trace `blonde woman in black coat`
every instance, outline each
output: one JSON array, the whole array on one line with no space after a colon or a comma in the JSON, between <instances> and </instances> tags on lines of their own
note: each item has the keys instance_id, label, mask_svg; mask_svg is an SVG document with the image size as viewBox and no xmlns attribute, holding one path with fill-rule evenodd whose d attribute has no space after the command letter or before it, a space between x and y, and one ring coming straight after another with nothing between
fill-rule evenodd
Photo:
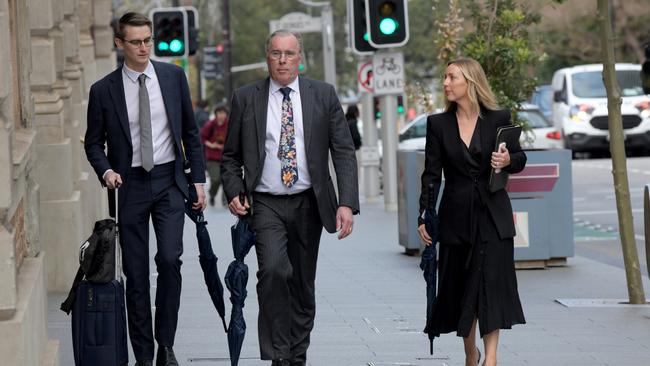
<instances>
[{"instance_id":1,"label":"blonde woman in black coat","mask_svg":"<svg viewBox=\"0 0 650 366\"><path fill-rule=\"evenodd\" d=\"M499 329L510 329L512 325L526 323L518 294L514 262L513 238L515 234L512 209L507 192L503 189L490 194L488 182L491 169L501 169L509 173L519 173L525 166L526 156L518 144L494 152L497 127L511 125L509 110L499 110L482 68L476 60L465 58L449 62L444 78L445 112L429 116L427 123L425 169L422 175L422 194L420 198L420 213L424 210L431 193L437 201L443 170L445 182L439 209L440 224L439 287L437 299L434 305L431 327L436 335L455 331L463 339L467 365L477 365L482 358L476 343L476 324L484 344L485 358L482 365L496 366ZM427 246L433 244L421 221L417 231ZM433 183L433 193L428 187Z\"/></svg>"}]
</instances>

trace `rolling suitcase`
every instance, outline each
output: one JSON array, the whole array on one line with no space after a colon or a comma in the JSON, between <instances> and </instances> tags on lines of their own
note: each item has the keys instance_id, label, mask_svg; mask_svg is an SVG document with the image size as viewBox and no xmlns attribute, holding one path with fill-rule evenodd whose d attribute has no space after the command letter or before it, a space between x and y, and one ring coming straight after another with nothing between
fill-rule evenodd
<instances>
[{"instance_id":1,"label":"rolling suitcase","mask_svg":"<svg viewBox=\"0 0 650 366\"><path fill-rule=\"evenodd\" d=\"M121 274L118 228L117 201L117 191L112 196L109 189L109 208L110 214L115 220L103 220L95 224L95 232L101 223L114 233L112 241L113 248L107 252L115 255L115 273L114 278L107 282L94 282L87 280L93 276L83 273L82 267L80 267L68 300L62 304L62 310L72 309L72 335L75 366L128 366L128 357L124 287ZM92 239L88 240L82 247L80 260L83 264L84 248Z\"/></svg>"}]
</instances>

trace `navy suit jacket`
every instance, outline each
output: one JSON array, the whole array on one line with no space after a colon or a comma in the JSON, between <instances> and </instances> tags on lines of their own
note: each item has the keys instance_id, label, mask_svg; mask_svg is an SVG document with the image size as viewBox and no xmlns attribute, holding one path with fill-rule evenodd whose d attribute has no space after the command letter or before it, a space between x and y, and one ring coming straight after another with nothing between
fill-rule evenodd
<instances>
[{"instance_id":1,"label":"navy suit jacket","mask_svg":"<svg viewBox=\"0 0 650 366\"><path fill-rule=\"evenodd\" d=\"M87 157L103 186L105 184L103 175L109 168L121 175L124 187L128 189L128 180L132 162L133 150L124 91L122 67L120 67L102 79L93 84L90 90L87 117L87 127L84 144ZM153 61L151 62L155 70L161 90L167 116L173 139L176 156L175 165L175 180L179 188L187 198L188 194L188 183L183 171L183 147L185 155L191 166L191 177L194 182L204 183L205 179L205 170L198 129L194 117L187 80L184 71L176 65ZM126 195L124 191L119 197L121 206Z\"/></svg>"},{"instance_id":2,"label":"navy suit jacket","mask_svg":"<svg viewBox=\"0 0 650 366\"><path fill-rule=\"evenodd\" d=\"M320 217L326 230L331 233L336 231L336 210L341 205L350 207L355 214L359 212L359 201L357 167L354 145L339 100L333 87L326 83L299 76L306 157L312 187L316 197ZM235 90L232 97L232 104L227 137L221 163L221 171L224 190L229 202L241 192L252 193L260 182L266 156L265 145L270 78L262 80ZM330 174L328 159L329 152L337 175L338 201Z\"/></svg>"},{"instance_id":3,"label":"navy suit jacket","mask_svg":"<svg viewBox=\"0 0 650 366\"><path fill-rule=\"evenodd\" d=\"M476 183L470 174L464 159L463 146L454 110L429 116L427 122L427 127L424 171L421 178L422 188L420 199L420 214L425 209L431 193L428 188L431 183L434 188L433 202L437 202L443 170L444 172L445 184L439 208L440 228L439 242L447 244L456 244L467 243L474 238L469 238L470 228L470 198L476 185L488 211L493 220L500 238L512 238L515 234L511 203L507 192L503 189L490 194L488 184L491 167L491 156L496 140L496 132L499 127L510 125L510 112L506 110L490 110L482 107L482 116L475 127L480 129L482 151L479 175ZM516 146L508 146L510 157L510 165L503 169L509 173L518 173L524 169L527 159L518 142Z\"/></svg>"}]
</instances>

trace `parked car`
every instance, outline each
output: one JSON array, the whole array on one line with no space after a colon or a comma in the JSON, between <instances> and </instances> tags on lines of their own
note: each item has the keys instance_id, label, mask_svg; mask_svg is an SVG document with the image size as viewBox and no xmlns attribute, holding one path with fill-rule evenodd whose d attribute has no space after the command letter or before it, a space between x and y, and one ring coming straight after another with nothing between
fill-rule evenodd
<instances>
[{"instance_id":1,"label":"parked car","mask_svg":"<svg viewBox=\"0 0 650 366\"><path fill-rule=\"evenodd\" d=\"M562 148L561 133L552 126L549 121L542 114L537 106L528 103L522 104L522 110L518 112L519 116L527 121L531 128L529 136L523 133L520 141L524 149L541 149ZM403 127L399 135L399 143L398 148L404 150L425 150L426 130L427 115L419 115Z\"/></svg>"},{"instance_id":2,"label":"parked car","mask_svg":"<svg viewBox=\"0 0 650 366\"><path fill-rule=\"evenodd\" d=\"M553 125L562 132L565 147L572 149L574 153L579 152L605 151L609 150L609 140L607 98L606 90L603 81L602 64L592 64L560 69L555 72L552 81L552 87L554 91L553 108ZM650 146L650 98L644 93L641 78L641 65L635 64L616 64L615 69L622 101L621 110L626 149L642 150Z\"/></svg>"},{"instance_id":3,"label":"parked car","mask_svg":"<svg viewBox=\"0 0 650 366\"><path fill-rule=\"evenodd\" d=\"M530 103L538 106L540 111L544 116L547 120L552 121L553 94L554 94L551 84L545 85L540 85L536 87L531 97Z\"/></svg>"}]
</instances>

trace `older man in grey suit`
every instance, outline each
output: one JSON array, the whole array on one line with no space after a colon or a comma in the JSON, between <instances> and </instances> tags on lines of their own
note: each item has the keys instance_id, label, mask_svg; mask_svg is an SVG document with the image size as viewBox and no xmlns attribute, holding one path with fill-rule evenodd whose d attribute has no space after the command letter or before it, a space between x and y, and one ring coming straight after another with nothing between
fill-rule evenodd
<instances>
[{"instance_id":1,"label":"older man in grey suit","mask_svg":"<svg viewBox=\"0 0 650 366\"><path fill-rule=\"evenodd\" d=\"M323 226L330 233L339 232L338 238L343 239L353 231L353 217L359 210L357 169L354 146L342 109L333 87L328 84L298 76L302 48L300 35L281 30L269 35L266 44L266 55L270 77L239 89L233 93L230 124L222 160L222 178L230 209L234 215L244 215L250 210L252 214L252 224L257 236L256 250L259 268L257 288L260 308L258 326L262 360L273 360L272 365L293 366L305 365L310 333L314 325L315 307L315 294L314 285L319 244ZM338 184L338 201L329 171L328 155L331 151ZM239 193L247 193L244 201L240 202Z\"/></svg>"}]
</instances>

